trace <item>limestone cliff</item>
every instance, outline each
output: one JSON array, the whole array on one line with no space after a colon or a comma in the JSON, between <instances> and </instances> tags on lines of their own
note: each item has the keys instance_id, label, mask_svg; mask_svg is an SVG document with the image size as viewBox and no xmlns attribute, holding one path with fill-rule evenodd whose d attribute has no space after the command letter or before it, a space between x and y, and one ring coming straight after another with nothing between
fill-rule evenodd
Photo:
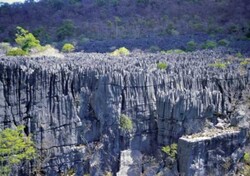
<instances>
[{"instance_id":1,"label":"limestone cliff","mask_svg":"<svg viewBox=\"0 0 250 176\"><path fill-rule=\"evenodd\" d=\"M249 67L240 65L238 59L230 60L229 51L198 51L193 53L165 55L159 54L145 54L135 53L127 57L113 57L108 54L84 53L68 54L64 58L42 57L38 58L12 57L0 57L0 128L13 127L20 124L24 124L26 134L32 133L41 157L36 162L36 170L46 175L58 175L72 169L78 175L88 174L95 175L103 175L106 171L115 174L124 171L120 165L120 154L128 149L127 154L136 151L144 159L148 157L162 158L156 161L155 174L165 167L161 151L161 147L178 141L181 136L194 134L208 129L219 128L224 129L231 125L231 121L237 105L249 92L249 82L250 76ZM133 122L133 130L129 132L122 129L120 125L120 114L126 114ZM156 69L158 62L164 62L168 64L167 70ZM218 68L212 64L219 60L226 64L226 68ZM145 163L141 164L139 174L148 172ZM234 142L225 135L223 137L227 143ZM176 170L187 167L178 166ZM246 138L242 133L241 138ZM182 165L181 160L177 165Z\"/></svg>"}]
</instances>

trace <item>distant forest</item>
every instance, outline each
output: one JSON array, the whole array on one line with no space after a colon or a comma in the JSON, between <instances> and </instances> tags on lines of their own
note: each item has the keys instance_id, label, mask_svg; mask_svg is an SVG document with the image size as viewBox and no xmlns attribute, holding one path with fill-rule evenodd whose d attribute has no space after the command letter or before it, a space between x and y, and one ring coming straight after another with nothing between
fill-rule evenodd
<instances>
[{"instance_id":1,"label":"distant forest","mask_svg":"<svg viewBox=\"0 0 250 176\"><path fill-rule=\"evenodd\" d=\"M81 45L91 40L122 39L151 37L160 36L202 33L214 35L219 34L227 34L243 38L250 38L250 5L249 0L40 0L38 3L33 0L27 0L24 4L18 3L10 5L2 3L0 7L0 41L14 43L16 26L21 26L27 29L31 32L44 44L71 42Z\"/></svg>"}]
</instances>

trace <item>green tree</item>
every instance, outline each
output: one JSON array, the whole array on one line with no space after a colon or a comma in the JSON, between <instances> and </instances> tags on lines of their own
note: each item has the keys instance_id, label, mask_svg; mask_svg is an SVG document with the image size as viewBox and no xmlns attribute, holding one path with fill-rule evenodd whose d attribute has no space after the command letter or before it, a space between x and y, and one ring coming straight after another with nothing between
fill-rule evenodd
<instances>
[{"instance_id":1,"label":"green tree","mask_svg":"<svg viewBox=\"0 0 250 176\"><path fill-rule=\"evenodd\" d=\"M62 25L58 28L56 32L58 40L63 40L68 37L71 37L72 36L75 29L75 27L72 21L70 20L65 20Z\"/></svg>"},{"instance_id":2,"label":"green tree","mask_svg":"<svg viewBox=\"0 0 250 176\"><path fill-rule=\"evenodd\" d=\"M34 35L27 30L23 29L22 27L18 26L17 29L16 38L15 40L17 44L21 47L21 49L27 52L31 49L34 48L41 47L40 42L40 41L35 38Z\"/></svg>"},{"instance_id":3,"label":"green tree","mask_svg":"<svg viewBox=\"0 0 250 176\"><path fill-rule=\"evenodd\" d=\"M7 128L7 129L0 131L0 175L9 175L13 167L19 165L23 162L31 160L35 158L36 152L33 141L31 140L31 136L26 136L24 133L24 126L21 125L14 129Z\"/></svg>"}]
</instances>

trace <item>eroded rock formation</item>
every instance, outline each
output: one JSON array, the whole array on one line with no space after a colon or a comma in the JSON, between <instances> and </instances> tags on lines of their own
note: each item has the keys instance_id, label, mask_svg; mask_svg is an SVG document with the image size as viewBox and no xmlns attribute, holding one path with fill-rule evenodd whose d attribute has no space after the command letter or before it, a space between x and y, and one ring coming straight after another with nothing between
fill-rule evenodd
<instances>
[{"instance_id":1,"label":"eroded rock formation","mask_svg":"<svg viewBox=\"0 0 250 176\"><path fill-rule=\"evenodd\" d=\"M220 128L227 128L230 124L232 116L235 112L236 104L249 93L249 84L250 74L248 66L241 66L237 59L231 61L227 51L198 51L193 53L165 55L159 54L133 54L127 57L114 57L107 54L88 54L84 53L70 54L61 59L49 57L36 58L12 57L0 57L0 127L4 128L24 124L26 133L32 133L41 158L37 161L37 169L48 175L56 175L60 173L66 173L68 169L73 169L77 176L89 173L91 175L102 175L106 172L119 173L120 157L121 151L128 150L139 151L145 156L159 157L161 147L178 141L181 136L194 134L216 126L221 121ZM122 130L120 124L120 114L125 114L133 121L133 129L130 133ZM210 65L218 60L228 65L223 69ZM166 70L157 69L157 62L164 62L169 65ZM159 170L164 166L159 158ZM225 141L232 142L228 137L224 135Z\"/></svg>"}]
</instances>

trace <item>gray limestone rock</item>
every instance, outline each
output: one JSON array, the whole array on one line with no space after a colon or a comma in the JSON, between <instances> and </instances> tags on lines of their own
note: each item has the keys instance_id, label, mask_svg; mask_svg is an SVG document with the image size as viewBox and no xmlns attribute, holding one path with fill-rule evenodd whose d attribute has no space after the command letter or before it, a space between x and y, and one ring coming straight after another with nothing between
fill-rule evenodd
<instances>
[{"instance_id":1,"label":"gray limestone rock","mask_svg":"<svg viewBox=\"0 0 250 176\"><path fill-rule=\"evenodd\" d=\"M108 54L88 53L81 53L67 54L64 58L46 57L31 58L27 57L0 57L0 129L17 126L21 124L25 125L25 134L32 134L37 148L42 158L36 163L46 175L58 175L72 169L79 175L87 174L96 175L110 171L114 174L119 171L120 159L121 152L125 150L138 151L145 155L156 156L157 152L162 146L177 142L180 137L203 131L208 123L212 129L221 119L225 118L233 122L235 106L242 98L249 93L249 82L250 72L245 71L242 75L239 62L235 61L228 65L227 69L220 69L209 65L219 59L226 63L229 52L221 50L213 51L207 50L190 53L166 55L162 54L151 54L133 53L129 56L114 57ZM133 130L126 134L121 130L119 118L122 113L126 115L133 121ZM159 62L169 63L167 69L161 70L156 68ZM227 135L223 137L230 143Z\"/></svg>"},{"instance_id":2,"label":"gray limestone rock","mask_svg":"<svg viewBox=\"0 0 250 176\"><path fill-rule=\"evenodd\" d=\"M204 132L199 134L195 134L190 136L185 136L180 138L178 144L178 155L179 169L180 175L185 176L191 176L214 175L214 176L235 174L236 169L236 165L242 157L244 153L242 150L246 141L247 130L243 129L242 130L230 129L225 130L212 130Z\"/></svg>"},{"instance_id":3,"label":"gray limestone rock","mask_svg":"<svg viewBox=\"0 0 250 176\"><path fill-rule=\"evenodd\" d=\"M140 175L142 171L142 155L140 151L134 150L123 150L125 151L121 151L120 162L120 169L118 173L117 172L117 176L133 176Z\"/></svg>"}]
</instances>

